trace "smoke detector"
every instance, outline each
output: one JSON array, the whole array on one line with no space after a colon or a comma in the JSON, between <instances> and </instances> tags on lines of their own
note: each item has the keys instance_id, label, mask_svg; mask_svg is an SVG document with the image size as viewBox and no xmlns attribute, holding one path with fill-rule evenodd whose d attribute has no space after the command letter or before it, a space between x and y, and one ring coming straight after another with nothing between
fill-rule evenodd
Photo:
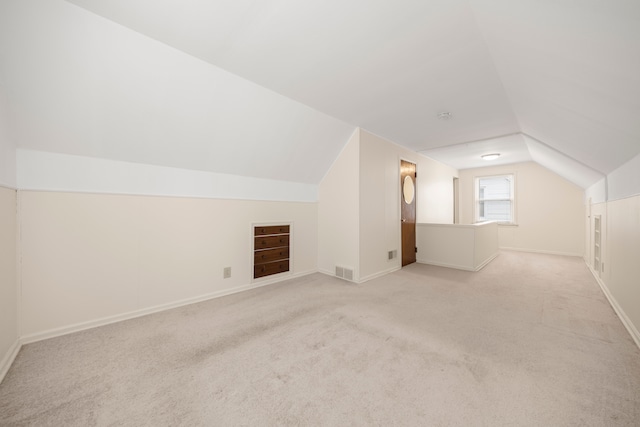
<instances>
[{"instance_id":1,"label":"smoke detector","mask_svg":"<svg viewBox=\"0 0 640 427\"><path fill-rule=\"evenodd\" d=\"M437 117L441 120L450 120L452 117L452 113L450 112L445 111L438 113Z\"/></svg>"}]
</instances>

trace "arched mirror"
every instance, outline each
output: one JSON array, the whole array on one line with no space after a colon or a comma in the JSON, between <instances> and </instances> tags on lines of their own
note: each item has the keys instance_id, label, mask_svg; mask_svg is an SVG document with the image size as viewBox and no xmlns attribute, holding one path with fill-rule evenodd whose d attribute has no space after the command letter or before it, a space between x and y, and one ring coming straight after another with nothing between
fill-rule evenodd
<instances>
[{"instance_id":1,"label":"arched mirror","mask_svg":"<svg viewBox=\"0 0 640 427\"><path fill-rule=\"evenodd\" d=\"M415 189L413 181L411 177L409 176L405 176L403 184L403 196L405 203L410 204L413 202L415 194Z\"/></svg>"}]
</instances>

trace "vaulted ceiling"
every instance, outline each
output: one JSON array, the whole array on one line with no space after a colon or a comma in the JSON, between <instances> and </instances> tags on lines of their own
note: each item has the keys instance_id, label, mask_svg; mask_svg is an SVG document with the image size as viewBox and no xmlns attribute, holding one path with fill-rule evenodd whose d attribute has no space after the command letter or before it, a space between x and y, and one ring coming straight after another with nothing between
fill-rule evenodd
<instances>
[{"instance_id":1,"label":"vaulted ceiling","mask_svg":"<svg viewBox=\"0 0 640 427\"><path fill-rule=\"evenodd\" d=\"M19 146L172 166L318 183L356 125L458 168L483 166L478 156L490 150L504 153L498 163L533 160L586 188L640 152L640 2L636 0L373 0L110 0L11 1L4 11L22 17L7 24L13 28L1 30L5 63L2 69L17 123L14 133ZM451 112L450 120L439 120L438 114Z\"/></svg>"}]
</instances>

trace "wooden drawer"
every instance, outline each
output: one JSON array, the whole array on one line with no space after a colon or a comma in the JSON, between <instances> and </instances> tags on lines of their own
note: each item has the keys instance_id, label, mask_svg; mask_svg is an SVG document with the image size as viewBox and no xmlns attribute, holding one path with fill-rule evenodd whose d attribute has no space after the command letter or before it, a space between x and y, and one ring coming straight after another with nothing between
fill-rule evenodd
<instances>
[{"instance_id":1,"label":"wooden drawer","mask_svg":"<svg viewBox=\"0 0 640 427\"><path fill-rule=\"evenodd\" d=\"M290 234L290 225L281 225L279 226L256 226L254 229L254 235L257 236L267 235L280 234Z\"/></svg>"},{"instance_id":2,"label":"wooden drawer","mask_svg":"<svg viewBox=\"0 0 640 427\"><path fill-rule=\"evenodd\" d=\"M262 264L256 265L254 267L254 278L257 278L270 275L289 271L289 260L284 260Z\"/></svg>"},{"instance_id":3,"label":"wooden drawer","mask_svg":"<svg viewBox=\"0 0 640 427\"><path fill-rule=\"evenodd\" d=\"M289 247L281 247L283 248L268 249L256 251L254 253L254 265L262 264L279 260L284 260L289 258Z\"/></svg>"},{"instance_id":4,"label":"wooden drawer","mask_svg":"<svg viewBox=\"0 0 640 427\"><path fill-rule=\"evenodd\" d=\"M278 235L274 236L262 236L254 238L254 250L275 248L289 246L289 235Z\"/></svg>"}]
</instances>

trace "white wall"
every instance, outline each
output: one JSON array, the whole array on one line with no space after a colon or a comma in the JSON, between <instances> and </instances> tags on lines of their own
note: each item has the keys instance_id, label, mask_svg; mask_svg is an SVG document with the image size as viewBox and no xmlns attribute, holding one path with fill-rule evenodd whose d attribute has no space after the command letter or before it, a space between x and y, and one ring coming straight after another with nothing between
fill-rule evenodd
<instances>
[{"instance_id":1,"label":"white wall","mask_svg":"<svg viewBox=\"0 0 640 427\"><path fill-rule=\"evenodd\" d=\"M400 153L396 146L368 132L361 130L360 137L360 160L359 189L360 218L359 222L360 236L359 248L360 254L360 280L366 280L397 269L401 267L400 214L400 198L399 194L400 182ZM403 158L417 164L417 153L412 153L408 156ZM389 250L397 250L397 255L396 259L388 260L388 254ZM416 203L420 200L420 186L416 186L418 192Z\"/></svg>"},{"instance_id":2,"label":"white wall","mask_svg":"<svg viewBox=\"0 0 640 427\"><path fill-rule=\"evenodd\" d=\"M471 225L465 224L438 224L422 223L417 225L416 234L416 244L419 249L416 262L472 271L477 271L498 255L498 227L496 222L487 222L487 223Z\"/></svg>"},{"instance_id":3,"label":"white wall","mask_svg":"<svg viewBox=\"0 0 640 427\"><path fill-rule=\"evenodd\" d=\"M18 340L18 298L16 252L17 224L16 205L16 190L0 187L0 382L4 376L17 350Z\"/></svg>"},{"instance_id":4,"label":"white wall","mask_svg":"<svg viewBox=\"0 0 640 427\"><path fill-rule=\"evenodd\" d=\"M336 266L354 268L354 281L365 281L397 269L401 266L400 217L400 159L416 162L418 174L416 186L417 218L418 222L430 222L453 223L453 178L458 172L454 169L383 139L360 128L353 136L321 183L319 189L319 261L319 270L329 274L334 274ZM397 250L398 258L389 260L387 253L392 250Z\"/></svg>"},{"instance_id":5,"label":"white wall","mask_svg":"<svg viewBox=\"0 0 640 427\"><path fill-rule=\"evenodd\" d=\"M640 195L640 155L637 155L626 163L612 172L607 177L607 182L608 186L607 190L608 200L616 200L632 196Z\"/></svg>"},{"instance_id":6,"label":"white wall","mask_svg":"<svg viewBox=\"0 0 640 427\"><path fill-rule=\"evenodd\" d=\"M354 270L354 279L357 281L359 264L359 168L360 130L357 129L343 149L319 185L318 208L318 269L327 274L334 275L336 266L348 267Z\"/></svg>"},{"instance_id":7,"label":"white wall","mask_svg":"<svg viewBox=\"0 0 640 427\"><path fill-rule=\"evenodd\" d=\"M636 341L640 347L640 228L640 196L636 196L607 202L606 225L605 262L602 280L615 300L619 312L633 332Z\"/></svg>"},{"instance_id":8,"label":"white wall","mask_svg":"<svg viewBox=\"0 0 640 427\"><path fill-rule=\"evenodd\" d=\"M458 175L456 170L370 133L362 129L358 129L321 183L319 189L319 270L334 275L336 265L353 268L355 281L365 281L397 269L401 266L400 215L400 159L416 163L418 175L416 184L417 222L453 223L453 178ZM392 250L397 250L398 257L389 261L387 253Z\"/></svg>"},{"instance_id":9,"label":"white wall","mask_svg":"<svg viewBox=\"0 0 640 427\"><path fill-rule=\"evenodd\" d=\"M16 150L15 141L10 137L9 122L9 110L7 96L0 68L0 185L11 187L16 187Z\"/></svg>"},{"instance_id":10,"label":"white wall","mask_svg":"<svg viewBox=\"0 0 640 427\"><path fill-rule=\"evenodd\" d=\"M16 149L14 140L11 138L9 126L10 120L6 86L5 85L3 71L0 67L0 382L4 376L17 350L18 340L18 308L16 250L17 239L16 178Z\"/></svg>"},{"instance_id":11,"label":"white wall","mask_svg":"<svg viewBox=\"0 0 640 427\"><path fill-rule=\"evenodd\" d=\"M456 169L427 157L420 155L418 158L418 167L419 171L418 176L417 183L420 187L421 196L417 201L417 221L421 223L435 223L448 224L453 223L454 205L453 179L459 175Z\"/></svg>"},{"instance_id":12,"label":"white wall","mask_svg":"<svg viewBox=\"0 0 640 427\"><path fill-rule=\"evenodd\" d=\"M607 201L607 178L602 179L589 187L585 190L585 201L589 201L590 198L592 204L601 203Z\"/></svg>"},{"instance_id":13,"label":"white wall","mask_svg":"<svg viewBox=\"0 0 640 427\"><path fill-rule=\"evenodd\" d=\"M360 134L360 171L359 175L360 231L360 281L367 280L400 268L401 264L400 199L400 163L401 159L415 163L417 171L416 190L416 208L417 222L453 223L453 178L458 175L456 170L361 129ZM398 258L388 261L389 250L397 250Z\"/></svg>"},{"instance_id":14,"label":"white wall","mask_svg":"<svg viewBox=\"0 0 640 427\"><path fill-rule=\"evenodd\" d=\"M311 203L230 200L29 191L21 191L21 277L22 289L21 334L26 341L38 339L184 303L237 291L281 278L269 277L255 282L252 278L252 222L289 222L293 223L291 273L287 277L317 271L317 204ZM232 278L223 280L223 267L232 267Z\"/></svg>"},{"instance_id":15,"label":"white wall","mask_svg":"<svg viewBox=\"0 0 640 427\"><path fill-rule=\"evenodd\" d=\"M313 202L317 201L317 185L257 178L134 163L21 149L17 149L18 173L17 180L19 189L37 190L156 195L252 200L294 201Z\"/></svg>"},{"instance_id":16,"label":"white wall","mask_svg":"<svg viewBox=\"0 0 640 427\"><path fill-rule=\"evenodd\" d=\"M610 173L605 180L587 189L587 194L605 194L607 199L592 198L593 204L589 207L591 215L585 235L587 243L586 260L588 265L594 268L593 250L594 242L594 219L597 214L601 216L602 229L601 248L603 265L601 271L594 271L607 297L636 342L640 347L640 261L640 190L640 156L636 156L628 162Z\"/></svg>"},{"instance_id":17,"label":"white wall","mask_svg":"<svg viewBox=\"0 0 640 427\"><path fill-rule=\"evenodd\" d=\"M515 173L516 211L516 225L499 225L499 244L501 248L578 256L584 256L585 207L584 202L584 193L581 188L539 165L532 162L518 164L462 170L460 172L460 214L462 223L472 223L474 219L474 181L476 177Z\"/></svg>"}]
</instances>

